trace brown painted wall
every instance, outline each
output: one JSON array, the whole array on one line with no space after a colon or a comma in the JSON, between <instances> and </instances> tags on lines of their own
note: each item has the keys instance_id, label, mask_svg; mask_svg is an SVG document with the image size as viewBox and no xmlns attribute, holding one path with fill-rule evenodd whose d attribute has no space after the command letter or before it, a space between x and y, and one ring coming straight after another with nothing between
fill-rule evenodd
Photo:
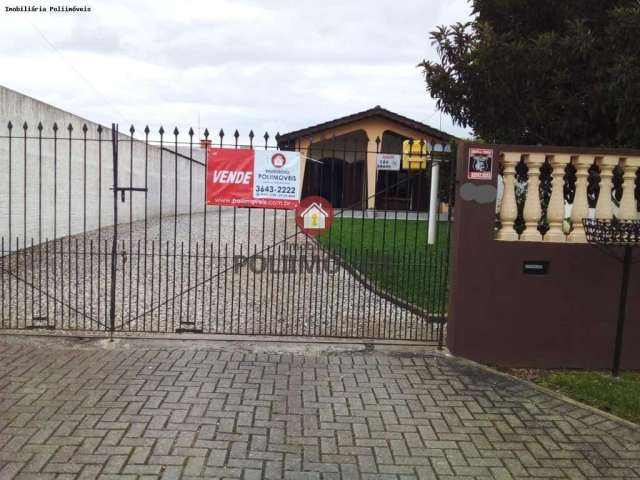
<instances>
[{"instance_id":1,"label":"brown painted wall","mask_svg":"<svg viewBox=\"0 0 640 480\"><path fill-rule=\"evenodd\" d=\"M451 288L447 342L452 354L486 363L504 366L562 368L606 369L611 367L622 272L622 264L591 245L551 244L524 242L502 242L494 240L495 205L462 200L459 195L460 186L465 184L469 143L460 147L457 165L458 191L455 209L455 224L452 249ZM632 267L622 364L623 368L640 369L640 262ZM523 275L524 260L550 261L549 274L545 276ZM494 163L498 157L501 147L495 147ZM495 164L493 184L497 184ZM491 182L473 181L478 185Z\"/></svg>"}]
</instances>

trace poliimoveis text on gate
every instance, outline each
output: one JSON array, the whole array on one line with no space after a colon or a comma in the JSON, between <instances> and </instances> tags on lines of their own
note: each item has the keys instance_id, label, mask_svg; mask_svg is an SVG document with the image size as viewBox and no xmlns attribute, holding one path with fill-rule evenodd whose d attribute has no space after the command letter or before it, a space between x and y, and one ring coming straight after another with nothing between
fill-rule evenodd
<instances>
[{"instance_id":1,"label":"poliimoveis text on gate","mask_svg":"<svg viewBox=\"0 0 640 480\"><path fill-rule=\"evenodd\" d=\"M261 274L265 273L274 274L285 274L298 273L307 274L324 272L332 275L340 271L340 262L335 260L329 255L316 248L309 246L300 245L296 250L287 248L285 253L262 254L246 255L234 255L233 273L241 273L245 266L255 274Z\"/></svg>"}]
</instances>

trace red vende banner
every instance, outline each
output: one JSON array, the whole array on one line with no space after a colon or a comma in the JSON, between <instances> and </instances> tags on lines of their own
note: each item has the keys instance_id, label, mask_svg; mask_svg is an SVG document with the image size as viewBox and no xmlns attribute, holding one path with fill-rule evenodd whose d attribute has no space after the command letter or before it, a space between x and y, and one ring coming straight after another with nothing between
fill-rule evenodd
<instances>
[{"instance_id":1,"label":"red vende banner","mask_svg":"<svg viewBox=\"0 0 640 480\"><path fill-rule=\"evenodd\" d=\"M255 150L247 149L209 148L207 164L207 204L212 205L284 209L294 209L299 205L300 193L300 155L296 152Z\"/></svg>"},{"instance_id":2,"label":"red vende banner","mask_svg":"<svg viewBox=\"0 0 640 480\"><path fill-rule=\"evenodd\" d=\"M207 204L212 205L252 206L246 203L251 200L253 191L254 159L254 151L247 149L230 149L210 148L208 152L207 173Z\"/></svg>"}]
</instances>

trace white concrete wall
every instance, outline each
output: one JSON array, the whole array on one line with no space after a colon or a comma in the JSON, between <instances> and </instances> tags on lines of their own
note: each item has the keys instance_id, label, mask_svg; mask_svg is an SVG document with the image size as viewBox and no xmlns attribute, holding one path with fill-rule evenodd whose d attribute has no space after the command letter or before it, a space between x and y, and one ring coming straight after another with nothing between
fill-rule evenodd
<instances>
[{"instance_id":1,"label":"white concrete wall","mask_svg":"<svg viewBox=\"0 0 640 480\"><path fill-rule=\"evenodd\" d=\"M14 250L18 239L20 246L41 241L77 234L113 224L113 192L109 189L113 186L112 129L103 127L102 136L98 133L99 125L9 89L0 86L0 238L4 237L6 250L10 239ZM175 206L175 167L177 162L178 214L189 211L189 172L193 168L192 212L201 212L204 208L204 151L194 147L193 156L203 163L191 162L188 158L188 147L180 146L178 156L172 151L161 150L156 144L144 145L144 126L138 126L133 140L127 135L129 126L120 126L119 145L119 187L145 187L145 158L147 163L148 219L160 214L160 186L162 182L162 215L173 215ZM119 224L142 220L144 216L144 192L126 193L125 203L119 203ZM165 142L169 150L174 140L173 127L166 127ZM57 142L54 138L53 123L58 125ZM178 140L187 142L189 138L186 133ZM86 144L84 138L83 125L87 125ZM7 127L9 121L14 125L11 131ZM27 122L26 141L23 126ZM39 121L43 126L40 140ZM67 127L71 124L73 128L71 135ZM133 211L130 220L130 205Z\"/></svg>"}]
</instances>

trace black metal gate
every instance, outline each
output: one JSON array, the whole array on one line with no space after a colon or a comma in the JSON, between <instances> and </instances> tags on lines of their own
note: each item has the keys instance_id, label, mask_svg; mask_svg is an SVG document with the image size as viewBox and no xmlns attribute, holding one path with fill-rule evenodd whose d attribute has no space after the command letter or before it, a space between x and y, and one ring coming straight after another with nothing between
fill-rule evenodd
<instances>
[{"instance_id":1,"label":"black metal gate","mask_svg":"<svg viewBox=\"0 0 640 480\"><path fill-rule=\"evenodd\" d=\"M79 135L71 124L63 130L56 125L17 128L10 123L1 137L0 161L7 174L0 199L1 239L1 329L100 332L104 334L177 333L330 337L438 342L441 346L446 328L449 248L452 226L452 155L433 144L427 169L402 171L393 183L377 181L376 194L368 194L365 160L375 154L347 144L320 157L357 159L345 166L339 182L325 180L326 174L336 178L336 160L306 159L304 195L328 194L339 204L332 228L321 237L311 238L298 229L292 211L230 207L206 207L206 167L208 146L277 149L266 132L263 145L255 145L252 131L243 143L237 130L229 143L222 129L214 140L206 129L201 136L190 130L182 142L179 131L154 133L147 127L139 136L132 126L126 136L111 128L81 126ZM441 164L440 204L436 242L427 242L427 215L432 164ZM394 195L401 199L393 206L379 200Z\"/></svg>"}]
</instances>

